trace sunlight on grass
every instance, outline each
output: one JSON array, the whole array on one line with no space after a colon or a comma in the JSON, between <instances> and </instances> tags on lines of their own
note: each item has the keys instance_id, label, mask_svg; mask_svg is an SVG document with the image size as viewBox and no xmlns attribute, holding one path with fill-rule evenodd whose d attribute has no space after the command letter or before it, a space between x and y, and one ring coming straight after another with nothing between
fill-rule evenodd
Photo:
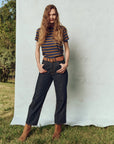
<instances>
[{"instance_id":1,"label":"sunlight on grass","mask_svg":"<svg viewBox=\"0 0 114 144\"><path fill-rule=\"evenodd\" d=\"M14 83L4 83L0 82L0 118L4 118L11 115L12 113L13 115L14 101Z\"/></svg>"},{"instance_id":2,"label":"sunlight on grass","mask_svg":"<svg viewBox=\"0 0 114 144\"><path fill-rule=\"evenodd\" d=\"M61 136L59 140L56 140L52 141L52 137L54 130L54 125L49 125L38 128L39 127L32 127L31 131L26 141L22 143L27 144L114 144L114 126L104 127L106 128L97 127L93 125L87 126L74 126L72 127L67 125L63 125L62 128ZM0 144L17 144L21 143L18 140L18 139L21 134L23 130L23 126L17 125L10 125L10 123L13 117L14 105L14 95L15 84L14 80L12 81L7 82L9 83L4 83L0 82Z\"/></svg>"}]
</instances>

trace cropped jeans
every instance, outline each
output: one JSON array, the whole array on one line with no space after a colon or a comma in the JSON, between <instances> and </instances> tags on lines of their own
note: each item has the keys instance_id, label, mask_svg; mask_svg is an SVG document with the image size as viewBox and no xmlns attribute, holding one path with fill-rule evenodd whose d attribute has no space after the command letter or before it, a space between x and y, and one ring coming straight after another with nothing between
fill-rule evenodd
<instances>
[{"instance_id":1,"label":"cropped jeans","mask_svg":"<svg viewBox=\"0 0 114 144\"><path fill-rule=\"evenodd\" d=\"M32 100L31 104L29 106L28 113L26 121L26 124L31 125L37 125L41 111L46 95L50 87L53 80L54 80L54 84L56 95L56 108L54 118L54 122L57 124L61 124L66 123L66 115L67 97L67 89L68 77L68 73L67 68L64 73L57 73L56 71L61 68L60 62L61 63L65 63L65 60L52 62L47 61L43 60L42 59L43 68L48 71L44 73L39 73L37 80L34 94Z\"/></svg>"}]
</instances>

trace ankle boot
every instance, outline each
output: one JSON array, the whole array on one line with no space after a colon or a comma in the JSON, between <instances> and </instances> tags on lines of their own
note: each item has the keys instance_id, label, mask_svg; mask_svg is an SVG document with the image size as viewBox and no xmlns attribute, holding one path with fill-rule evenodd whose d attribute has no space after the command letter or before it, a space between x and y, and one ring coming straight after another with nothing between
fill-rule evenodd
<instances>
[{"instance_id":1,"label":"ankle boot","mask_svg":"<svg viewBox=\"0 0 114 144\"><path fill-rule=\"evenodd\" d=\"M52 139L56 138L57 140L60 136L61 130L62 125L58 124L55 124L55 129L54 133L52 137Z\"/></svg>"},{"instance_id":2,"label":"ankle boot","mask_svg":"<svg viewBox=\"0 0 114 144\"><path fill-rule=\"evenodd\" d=\"M25 124L23 132L21 136L20 136L18 140L20 141L24 141L27 137L31 129L31 125Z\"/></svg>"}]
</instances>

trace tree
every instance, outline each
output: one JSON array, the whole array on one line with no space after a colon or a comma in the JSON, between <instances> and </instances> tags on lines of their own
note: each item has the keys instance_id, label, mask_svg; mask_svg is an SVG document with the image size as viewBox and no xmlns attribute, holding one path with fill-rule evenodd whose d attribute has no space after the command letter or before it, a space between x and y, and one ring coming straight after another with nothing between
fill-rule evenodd
<instances>
[{"instance_id":1,"label":"tree","mask_svg":"<svg viewBox=\"0 0 114 144\"><path fill-rule=\"evenodd\" d=\"M16 23L16 0L7 0L7 3L3 5L0 9L0 81L2 81L6 82L8 79L9 74L10 74L12 68L15 72L15 35L16 29L15 31Z\"/></svg>"}]
</instances>

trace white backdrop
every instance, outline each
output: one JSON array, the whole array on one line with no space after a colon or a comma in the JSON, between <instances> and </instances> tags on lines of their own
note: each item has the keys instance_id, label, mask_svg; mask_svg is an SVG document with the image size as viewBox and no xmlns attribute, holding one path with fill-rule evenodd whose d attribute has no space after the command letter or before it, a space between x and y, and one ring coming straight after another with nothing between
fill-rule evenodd
<instances>
[{"instance_id":1,"label":"white backdrop","mask_svg":"<svg viewBox=\"0 0 114 144\"><path fill-rule=\"evenodd\" d=\"M81 1L75 0L55 0L57 1L49 0L45 1L37 0L18 0L16 5L17 9L16 34L16 68L15 91L15 97L14 116L11 122L11 125L25 125L25 122L27 115L29 105L31 102L35 88L36 83L39 72L37 66L35 56L35 41L36 29L40 27L43 14L45 7L49 4L54 4L57 8L60 15L60 20L63 25L66 26L68 32L69 38L70 57L68 69L68 88L67 111L67 124L71 126L76 125L84 126L87 125L93 125L101 127L112 125L114 125L114 61L114 21L113 17L114 11L114 0L79 0ZM56 99L54 87L53 82L47 94L41 113L39 121L37 127L42 126L50 124L54 124L54 118ZM40 60L42 61L43 56L40 50L41 55Z\"/></svg>"}]
</instances>

